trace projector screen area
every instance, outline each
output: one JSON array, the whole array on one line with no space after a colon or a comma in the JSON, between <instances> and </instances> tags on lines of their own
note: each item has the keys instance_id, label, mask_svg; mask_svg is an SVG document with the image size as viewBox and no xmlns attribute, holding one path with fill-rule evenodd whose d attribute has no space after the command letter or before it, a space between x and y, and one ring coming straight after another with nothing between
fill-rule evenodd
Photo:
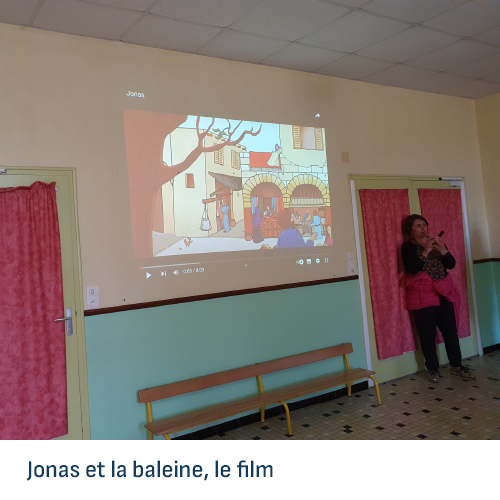
<instances>
[{"instance_id":1,"label":"projector screen area","mask_svg":"<svg viewBox=\"0 0 500 500\"><path fill-rule=\"evenodd\" d=\"M138 270L149 283L159 280L190 296L214 291L235 290L330 278L332 247L330 196L324 128L191 115L172 114L133 109L125 109L124 124L130 200L132 254ZM176 296L170 288L168 297Z\"/></svg>"}]
</instances>

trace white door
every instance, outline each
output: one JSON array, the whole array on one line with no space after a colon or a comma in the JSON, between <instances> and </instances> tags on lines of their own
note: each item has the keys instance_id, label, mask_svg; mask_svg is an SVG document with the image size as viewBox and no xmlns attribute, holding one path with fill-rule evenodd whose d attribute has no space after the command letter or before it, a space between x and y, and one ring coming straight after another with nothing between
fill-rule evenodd
<instances>
[{"instance_id":1,"label":"white door","mask_svg":"<svg viewBox=\"0 0 500 500\"><path fill-rule=\"evenodd\" d=\"M363 300L363 317L368 366L376 372L377 381L382 382L401 377L425 369L423 356L420 347L414 352L406 352L400 356L379 360L377 350L371 296L369 282L369 273L366 254L365 237L363 227L363 218L359 193L359 189L408 189L410 213L421 213L418 192L418 188L451 189L461 189L454 187L450 187L450 183L432 178L393 177L375 176L370 177L352 176L354 201L356 207L354 215L357 220L357 234L359 245L359 267L360 283ZM473 280L472 270L468 264L467 269L468 273L469 303L462 307L469 307L470 313L471 336L460 340L463 358L481 353L477 316L477 311L473 306L474 288L471 284ZM443 343L438 348L440 360L447 360ZM464 215L464 235L468 234L467 221ZM467 242L463 241L467 255L470 259L470 253Z\"/></svg>"},{"instance_id":2,"label":"white door","mask_svg":"<svg viewBox=\"0 0 500 500\"><path fill-rule=\"evenodd\" d=\"M47 183L56 182L57 190L57 203L60 231L64 303L64 309L71 307L73 314L73 332L71 336L66 335L67 398L68 406L68 434L57 439L90 439L90 434L84 329L83 305L81 283L78 230L75 197L75 186L74 171L70 169L31 169L2 167L7 169L7 173L0 173L0 188L23 186L29 186L38 181Z\"/></svg>"}]
</instances>

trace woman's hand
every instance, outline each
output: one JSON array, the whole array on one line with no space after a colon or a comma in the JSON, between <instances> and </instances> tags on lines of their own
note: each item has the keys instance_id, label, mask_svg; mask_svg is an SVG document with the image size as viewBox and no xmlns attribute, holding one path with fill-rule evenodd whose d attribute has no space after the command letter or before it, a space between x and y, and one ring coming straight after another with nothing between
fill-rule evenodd
<instances>
[{"instance_id":1,"label":"woman's hand","mask_svg":"<svg viewBox=\"0 0 500 500\"><path fill-rule=\"evenodd\" d=\"M430 252L436 248L436 242L434 238L428 238L423 246L424 246L424 249L423 254L426 258Z\"/></svg>"},{"instance_id":2,"label":"woman's hand","mask_svg":"<svg viewBox=\"0 0 500 500\"><path fill-rule=\"evenodd\" d=\"M433 238L435 242L435 248L443 255L444 255L449 252L448 251L444 242L439 236L437 236Z\"/></svg>"}]
</instances>

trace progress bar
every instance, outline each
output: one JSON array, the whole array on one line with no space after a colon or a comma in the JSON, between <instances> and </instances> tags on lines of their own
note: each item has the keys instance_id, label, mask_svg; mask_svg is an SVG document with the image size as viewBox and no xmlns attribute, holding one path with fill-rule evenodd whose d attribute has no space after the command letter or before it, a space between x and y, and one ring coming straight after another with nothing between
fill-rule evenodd
<instances>
[{"instance_id":1,"label":"progress bar","mask_svg":"<svg viewBox=\"0 0 500 500\"><path fill-rule=\"evenodd\" d=\"M160 268L167 267L173 267L189 265L197 265L201 263L199 262L191 262L193 263L188 263L174 264L166 265L150 266L140 267L141 270L144 269Z\"/></svg>"}]
</instances>

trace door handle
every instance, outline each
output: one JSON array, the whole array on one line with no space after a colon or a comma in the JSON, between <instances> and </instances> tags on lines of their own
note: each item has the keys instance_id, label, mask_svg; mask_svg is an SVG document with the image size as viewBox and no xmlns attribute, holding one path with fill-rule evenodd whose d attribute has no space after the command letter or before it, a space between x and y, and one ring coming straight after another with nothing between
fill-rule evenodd
<instances>
[{"instance_id":1,"label":"door handle","mask_svg":"<svg viewBox=\"0 0 500 500\"><path fill-rule=\"evenodd\" d=\"M59 318L54 320L55 322L62 321L66 322L66 333L69 337L73 334L72 315L72 309L73 308L70 307L66 308L66 316L63 318Z\"/></svg>"}]
</instances>

